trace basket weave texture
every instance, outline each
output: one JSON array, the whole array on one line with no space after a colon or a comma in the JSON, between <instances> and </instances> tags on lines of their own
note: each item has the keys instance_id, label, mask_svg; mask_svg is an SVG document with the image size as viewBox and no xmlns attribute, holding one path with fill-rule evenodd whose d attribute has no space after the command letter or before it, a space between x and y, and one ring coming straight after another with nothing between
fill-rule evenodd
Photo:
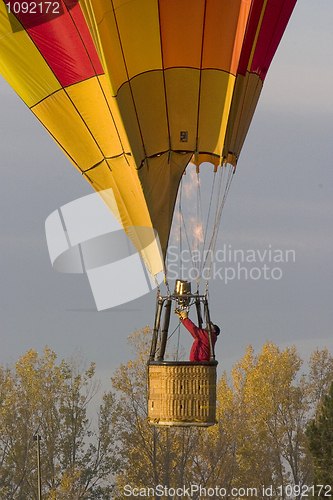
<instances>
[{"instance_id":1,"label":"basket weave texture","mask_svg":"<svg viewBox=\"0 0 333 500\"><path fill-rule=\"evenodd\" d=\"M216 424L216 365L189 363L173 365L165 363L160 365L149 365L148 370L149 387L148 410L148 414L149 422L155 425L165 425L180 426L193 425L208 426Z\"/></svg>"}]
</instances>

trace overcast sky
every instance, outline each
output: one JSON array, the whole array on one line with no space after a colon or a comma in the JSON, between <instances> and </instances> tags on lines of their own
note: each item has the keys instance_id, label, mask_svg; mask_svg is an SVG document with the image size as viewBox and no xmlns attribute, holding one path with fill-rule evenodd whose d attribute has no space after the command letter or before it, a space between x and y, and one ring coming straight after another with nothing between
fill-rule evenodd
<instances>
[{"instance_id":1,"label":"overcast sky","mask_svg":"<svg viewBox=\"0 0 333 500\"><path fill-rule=\"evenodd\" d=\"M332 0L299 0L268 74L257 110L244 146L223 215L219 245L244 250L295 250L295 262L281 263L282 279L233 280L226 284L218 277L211 283L210 294L211 313L222 332L216 350L220 373L242 357L248 344L252 344L258 353L267 338L282 347L296 344L305 359L315 347L328 347L333 355L332 325L333 321L332 265L333 235L333 92L333 7ZM54 210L80 197L92 193L92 189L70 163L29 110L6 83L0 78L0 104L1 232L0 237L1 325L0 364L13 363L31 347L40 352L46 344L58 354L59 359L70 356L76 348L80 348L89 361L95 361L100 375L106 379L119 364L128 360L131 354L126 343L127 333L153 323L156 296L155 292L117 308L97 312L86 275L58 274L51 265L46 244L44 225L46 219Z\"/></svg>"}]
</instances>

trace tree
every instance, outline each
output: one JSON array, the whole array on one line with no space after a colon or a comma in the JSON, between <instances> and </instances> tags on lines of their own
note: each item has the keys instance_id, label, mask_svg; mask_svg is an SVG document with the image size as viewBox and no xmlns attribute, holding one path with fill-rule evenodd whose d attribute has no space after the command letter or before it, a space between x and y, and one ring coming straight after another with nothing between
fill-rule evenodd
<instances>
[{"instance_id":1,"label":"tree","mask_svg":"<svg viewBox=\"0 0 333 500\"><path fill-rule=\"evenodd\" d=\"M308 438L309 449L313 457L315 471L314 480L314 484L327 485L333 488L333 381L330 387L329 394L324 396L319 416L311 421L307 428L306 434ZM332 494L332 490L329 491L324 488L318 492L322 498Z\"/></svg>"},{"instance_id":2,"label":"tree","mask_svg":"<svg viewBox=\"0 0 333 500\"><path fill-rule=\"evenodd\" d=\"M32 350L21 357L12 370L0 368L1 395L0 404L0 450L1 454L0 497L9 500L37 500L36 445L32 437L37 433L42 436L41 447L41 469L44 500L63 498L80 499L107 499L113 487L113 481L110 475L116 472L118 463L117 430L116 424L117 404L112 394L105 395L99 412L97 428L93 430L87 415L87 406L99 387L94 378L95 368L93 363L85 370L79 355L55 365L56 355L46 347L42 355Z\"/></svg>"},{"instance_id":3,"label":"tree","mask_svg":"<svg viewBox=\"0 0 333 500\"><path fill-rule=\"evenodd\" d=\"M308 479L312 469L310 456L307 449L304 431L309 410L308 395L308 387L302 375L296 384L296 378L302 364L295 347L289 348L282 351L272 343L267 341L259 355L255 356L251 346L247 347L246 355L237 363L232 372L234 391L234 404L237 409L235 426L237 435L238 479L236 483L240 485L249 484L257 488L258 496L262 495L262 485L266 487L273 486L273 496L281 496L276 493L279 485L292 484L303 485Z\"/></svg>"},{"instance_id":4,"label":"tree","mask_svg":"<svg viewBox=\"0 0 333 500\"><path fill-rule=\"evenodd\" d=\"M333 379L333 358L326 348L320 351L317 347L312 354L308 363L310 368L309 379L309 391L312 404L316 410L320 411L321 405L324 397L329 391L331 383Z\"/></svg>"}]
</instances>

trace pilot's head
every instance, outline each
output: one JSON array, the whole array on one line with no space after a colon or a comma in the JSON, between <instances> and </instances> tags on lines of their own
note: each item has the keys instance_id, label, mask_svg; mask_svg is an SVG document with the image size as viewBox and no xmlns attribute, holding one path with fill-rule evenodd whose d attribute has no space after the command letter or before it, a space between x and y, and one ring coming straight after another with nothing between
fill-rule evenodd
<instances>
[{"instance_id":1,"label":"pilot's head","mask_svg":"<svg viewBox=\"0 0 333 500\"><path fill-rule=\"evenodd\" d=\"M211 329L211 332L215 333L218 336L220 333L220 329L215 323L214 325L211 321L210 325Z\"/></svg>"}]
</instances>

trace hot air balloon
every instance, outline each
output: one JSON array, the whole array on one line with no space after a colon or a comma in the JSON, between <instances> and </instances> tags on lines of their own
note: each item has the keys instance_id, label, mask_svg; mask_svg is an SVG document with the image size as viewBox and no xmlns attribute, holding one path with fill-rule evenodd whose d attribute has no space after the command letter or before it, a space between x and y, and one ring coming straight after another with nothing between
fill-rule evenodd
<instances>
[{"instance_id":1,"label":"hot air balloon","mask_svg":"<svg viewBox=\"0 0 333 500\"><path fill-rule=\"evenodd\" d=\"M75 166L109 206L140 254L152 276L164 272L167 291L164 297L158 288L158 299L149 365L150 390L149 399L149 417L151 422L160 425L211 425L215 423L216 363L212 347L210 360L204 363L168 362L164 358L172 301L185 310L195 303L200 327L202 305L210 338L210 318L207 298L208 280L203 294L198 291L203 268L198 270L196 292L192 293L187 280L178 279L174 293L170 291L165 263L173 218L176 205L180 234L183 226L182 184L190 162L194 163L197 189L200 194L200 177L213 177L209 209L213 216L211 236L197 222L194 226L192 242L198 242L198 232L209 251L213 251L223 207L243 144L254 113L267 72L297 0L80 0L59 0L51 2L9 1L0 0L0 72L44 126ZM164 313L159 352L156 352L162 312ZM183 229L183 236L189 239L188 232ZM202 202L197 195L199 209Z\"/></svg>"}]
</instances>

